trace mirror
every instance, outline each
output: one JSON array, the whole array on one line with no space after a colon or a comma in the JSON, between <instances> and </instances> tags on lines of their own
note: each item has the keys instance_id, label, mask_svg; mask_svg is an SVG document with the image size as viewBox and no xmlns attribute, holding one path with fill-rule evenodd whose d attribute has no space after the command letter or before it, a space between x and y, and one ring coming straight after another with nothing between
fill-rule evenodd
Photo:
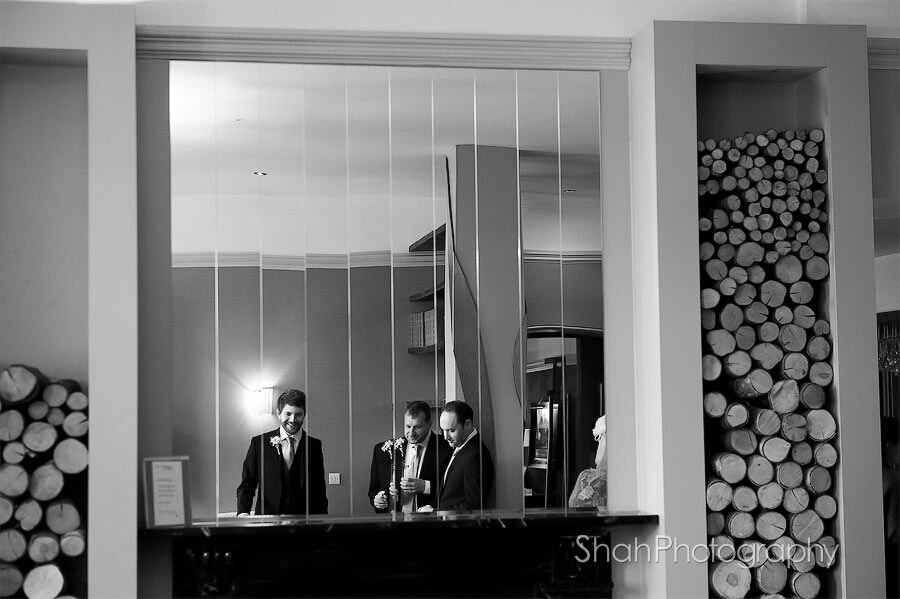
<instances>
[{"instance_id":1,"label":"mirror","mask_svg":"<svg viewBox=\"0 0 900 599\"><path fill-rule=\"evenodd\" d=\"M381 511L374 505L387 442L404 436L409 403L424 402L409 416L437 439L466 417L445 403L460 399L472 408L481 491L469 511L568 508L573 490L585 471L597 469L596 421L603 413L599 73L593 72L482 70L172 61L170 72L172 226L174 451L191 456L193 514L199 521L230 517L240 511L235 498L251 453L271 454L303 467L303 499L288 513L319 518L318 489L308 477L320 477L329 517L397 517L403 500ZM305 391L301 442L287 445L279 437L276 400L286 388ZM452 451L439 448L414 466L418 479L442 486ZM281 471L259 467L256 486L265 489ZM399 487L411 463L403 456L391 471ZM425 507L425 493L418 493L414 509Z\"/></svg>"}]
</instances>

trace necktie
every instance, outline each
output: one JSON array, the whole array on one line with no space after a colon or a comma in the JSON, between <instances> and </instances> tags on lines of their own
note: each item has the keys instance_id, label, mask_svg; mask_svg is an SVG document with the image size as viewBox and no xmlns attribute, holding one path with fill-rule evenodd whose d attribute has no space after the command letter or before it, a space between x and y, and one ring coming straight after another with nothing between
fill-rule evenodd
<instances>
[{"instance_id":1,"label":"necktie","mask_svg":"<svg viewBox=\"0 0 900 599\"><path fill-rule=\"evenodd\" d=\"M290 436L287 437L288 445L288 449L286 457L286 465L289 470L291 466L295 455L294 438Z\"/></svg>"},{"instance_id":2,"label":"necktie","mask_svg":"<svg viewBox=\"0 0 900 599\"><path fill-rule=\"evenodd\" d=\"M406 460L404 470L404 477L409 478L417 478L418 470L418 464L419 448L418 444L410 444L408 448L411 454L408 460ZM411 513L416 511L416 492L403 493L402 511L405 513Z\"/></svg>"}]
</instances>

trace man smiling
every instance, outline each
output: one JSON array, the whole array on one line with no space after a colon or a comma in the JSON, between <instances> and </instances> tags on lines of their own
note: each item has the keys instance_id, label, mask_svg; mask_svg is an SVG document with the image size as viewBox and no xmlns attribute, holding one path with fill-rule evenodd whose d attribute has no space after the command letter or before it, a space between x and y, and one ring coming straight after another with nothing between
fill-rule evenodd
<instances>
[{"instance_id":1,"label":"man smiling","mask_svg":"<svg viewBox=\"0 0 900 599\"><path fill-rule=\"evenodd\" d=\"M307 495L309 500L309 514L327 514L327 503L322 446L321 441L304 433L302 428L306 413L306 395L297 389L287 389L277 399L276 415L281 427L252 438L243 465L241 482L237 489L237 516L248 516L256 494L255 514L307 514Z\"/></svg>"},{"instance_id":2,"label":"man smiling","mask_svg":"<svg viewBox=\"0 0 900 599\"><path fill-rule=\"evenodd\" d=\"M474 412L469 404L459 401L451 401L446 404L440 418L440 425L445 438L453 452L445 473L439 499L439 509L453 511L471 511L485 508L493 487L494 471L491 454L482 441L474 425Z\"/></svg>"},{"instance_id":3,"label":"man smiling","mask_svg":"<svg viewBox=\"0 0 900 599\"><path fill-rule=\"evenodd\" d=\"M444 439L431 431L432 422L431 407L421 400L409 403L404 416L404 439L402 461L399 472L400 494L390 480L391 467L390 450L385 451L382 443L375 444L370 476L369 499L376 512L387 512L390 495L396 500L400 511L409 513L415 512L428 506L435 507L443 474L450 456L450 449ZM398 464L401 457L397 454Z\"/></svg>"}]
</instances>

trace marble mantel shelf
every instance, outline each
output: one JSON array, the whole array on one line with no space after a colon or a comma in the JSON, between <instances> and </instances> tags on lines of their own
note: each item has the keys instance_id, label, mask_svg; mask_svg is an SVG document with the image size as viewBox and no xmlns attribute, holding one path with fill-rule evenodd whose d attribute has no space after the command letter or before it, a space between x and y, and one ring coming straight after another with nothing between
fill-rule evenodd
<instances>
[{"instance_id":1,"label":"marble mantel shelf","mask_svg":"<svg viewBox=\"0 0 900 599\"><path fill-rule=\"evenodd\" d=\"M494 596L517 597L612 596L612 564L606 559L583 561L575 559L586 551L576 543L584 535L606 543L615 527L657 526L659 516L635 511L611 511L592 509L555 509L530 512L512 511L507 512L370 515L352 518L330 517L229 517L207 522L194 522L191 526L141 529L141 542L153 546L168 545L172 551L172 597L476 597ZM292 577L279 574L302 571L302 586ZM465 575L448 576L448 567L454 572L464 564Z\"/></svg>"},{"instance_id":2,"label":"marble mantel shelf","mask_svg":"<svg viewBox=\"0 0 900 599\"><path fill-rule=\"evenodd\" d=\"M279 516L224 517L216 521L196 521L190 526L142 528L142 533L153 536L223 536L253 534L273 529L294 529L298 532L305 530L320 532L339 531L350 529L357 531L365 530L475 528L537 528L550 527L560 532L581 527L592 530L605 529L621 526L657 524L659 519L657 515L638 511L612 511L590 508L531 510L530 512L493 510L480 513L457 513L370 515L359 517L333 517L313 516L309 517Z\"/></svg>"}]
</instances>

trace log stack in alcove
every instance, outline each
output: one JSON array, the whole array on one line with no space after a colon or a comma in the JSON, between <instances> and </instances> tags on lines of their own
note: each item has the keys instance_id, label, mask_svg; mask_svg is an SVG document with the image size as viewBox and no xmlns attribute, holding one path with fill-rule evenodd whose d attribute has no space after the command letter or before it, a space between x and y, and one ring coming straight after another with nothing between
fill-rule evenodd
<instances>
[{"instance_id":1,"label":"log stack in alcove","mask_svg":"<svg viewBox=\"0 0 900 599\"><path fill-rule=\"evenodd\" d=\"M707 493L708 533L711 547L710 586L713 596L738 598L753 594L785 594L811 599L820 595L827 570L835 565L838 544L831 530L837 507L832 486L838 458L832 400L831 333L828 308L829 255L827 181L823 152L824 133L821 129L777 131L772 128L760 134L747 133L732 139L698 141L699 216L704 398L708 468Z\"/></svg>"},{"instance_id":2,"label":"log stack in alcove","mask_svg":"<svg viewBox=\"0 0 900 599\"><path fill-rule=\"evenodd\" d=\"M86 522L87 506L86 486L88 417L88 398L76 381L66 379L51 383L38 369L24 365L13 365L0 372L0 536L0 597L25 596L31 599L57 598L72 581L85 579Z\"/></svg>"}]
</instances>

